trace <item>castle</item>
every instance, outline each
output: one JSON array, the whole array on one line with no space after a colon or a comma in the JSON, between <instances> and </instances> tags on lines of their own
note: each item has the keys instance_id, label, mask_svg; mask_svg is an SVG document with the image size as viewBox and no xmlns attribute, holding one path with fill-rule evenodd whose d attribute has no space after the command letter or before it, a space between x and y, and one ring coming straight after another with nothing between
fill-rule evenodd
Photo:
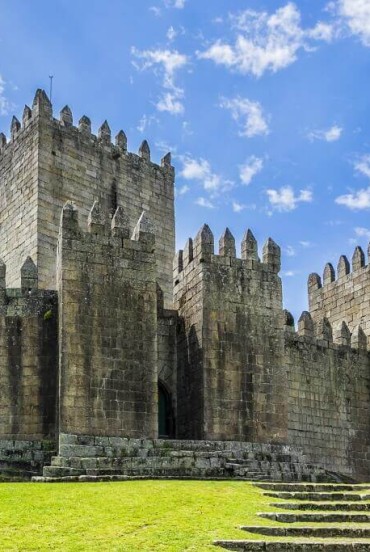
<instances>
[{"instance_id":1,"label":"castle","mask_svg":"<svg viewBox=\"0 0 370 552\"><path fill-rule=\"evenodd\" d=\"M31 108L25 106L22 123L12 118L10 140L0 133L0 470L4 477L41 475L47 478L122 477L132 475L222 477L263 475L285 480L326 478L331 472L359 480L370 476L370 365L367 347L370 334L370 269L360 248L355 249L351 268L345 256L340 258L336 275L331 264L326 265L322 281L316 273L308 276L309 310L301 315L296 332L292 315L283 309L279 246L268 238L260 261L256 240L249 229L244 235L239 256L229 229L221 236L216 253L213 233L206 224L175 256L174 175L170 153L163 158L160 166L151 161L148 143L144 140L137 155L128 152L126 135L120 130L113 145L107 121L93 136L89 119L84 115L75 127L71 110L65 106L58 120L53 117L52 106L45 92L38 89Z\"/></svg>"}]
</instances>

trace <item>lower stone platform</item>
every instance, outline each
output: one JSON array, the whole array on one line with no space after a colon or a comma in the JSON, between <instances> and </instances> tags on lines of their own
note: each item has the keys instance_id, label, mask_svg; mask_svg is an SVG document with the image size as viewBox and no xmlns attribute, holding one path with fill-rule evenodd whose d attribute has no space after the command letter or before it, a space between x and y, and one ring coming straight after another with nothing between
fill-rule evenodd
<instances>
[{"instance_id":1,"label":"lower stone platform","mask_svg":"<svg viewBox=\"0 0 370 552\"><path fill-rule=\"evenodd\" d=\"M28 440L0 439L0 481L14 481L31 479L31 477L42 473L43 466L50 463L52 456L56 454L57 447L55 441L47 440Z\"/></svg>"},{"instance_id":2,"label":"lower stone platform","mask_svg":"<svg viewBox=\"0 0 370 552\"><path fill-rule=\"evenodd\" d=\"M59 455L51 458L51 464L44 467L42 477L35 477L34 481L70 481L121 480L129 477L140 478L159 478L240 479L262 481L304 481L323 482L344 480L340 476L308 463L302 451L295 447L284 445L226 441L217 441L129 439L117 437L98 437L82 435L60 434Z\"/></svg>"}]
</instances>

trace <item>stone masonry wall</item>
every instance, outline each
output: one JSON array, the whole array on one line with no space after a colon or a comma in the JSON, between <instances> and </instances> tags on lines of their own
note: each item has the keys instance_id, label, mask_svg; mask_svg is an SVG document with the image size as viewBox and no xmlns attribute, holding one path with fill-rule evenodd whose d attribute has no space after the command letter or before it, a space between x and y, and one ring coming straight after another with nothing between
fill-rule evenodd
<instances>
[{"instance_id":1,"label":"stone masonry wall","mask_svg":"<svg viewBox=\"0 0 370 552\"><path fill-rule=\"evenodd\" d=\"M370 474L369 466L370 452L370 380L369 359L366 347L366 338L364 334L352 334L352 349L351 345L351 335L344 324L342 330L334 335L335 343L327 320L314 326L312 320L308 313L304 313L300 320L298 334L294 332L294 327L287 327L285 347L288 376L288 442L292 445L302 447L311 462L321 465L327 469L362 479L366 479Z\"/></svg>"},{"instance_id":2,"label":"stone masonry wall","mask_svg":"<svg viewBox=\"0 0 370 552\"><path fill-rule=\"evenodd\" d=\"M193 244L188 242L186 250L178 255L175 268L175 305L178 309L180 322L178 356L178 415L179 437L212 439L245 440L265 442L283 441L286 437L286 382L283 353L283 335L281 297L281 281L277 274L280 268L280 250L272 240L268 241L264 249L264 263L259 262L256 242L251 232L247 233L242 244L242 259L236 259L234 238L227 229L220 241L220 255L214 255L213 236L208 227L204 226L198 234Z\"/></svg>"},{"instance_id":3,"label":"stone masonry wall","mask_svg":"<svg viewBox=\"0 0 370 552\"><path fill-rule=\"evenodd\" d=\"M37 263L37 202L38 180L38 149L39 145L38 120L34 112L34 116L30 118L31 112L28 107L25 111L22 127L14 117L12 122L10 139L7 143L4 133L0 133L0 257L5 263L7 267L7 287L20 287L20 273L19 269L26 257L31 256Z\"/></svg>"},{"instance_id":4,"label":"stone masonry wall","mask_svg":"<svg viewBox=\"0 0 370 552\"><path fill-rule=\"evenodd\" d=\"M360 247L356 247L352 259L352 271L345 255L340 257L336 274L332 265L328 263L325 267L323 277L323 283L317 274L311 274L308 281L309 309L314 321L319 320L325 317L329 320L334 330L345 321L351 332L360 325L368 337L370 337L370 265L365 266L365 255Z\"/></svg>"},{"instance_id":5,"label":"stone masonry wall","mask_svg":"<svg viewBox=\"0 0 370 552\"><path fill-rule=\"evenodd\" d=\"M129 219L129 228L131 233L142 211L149 212L156 236L157 280L163 291L166 307L172 307L172 261L175 250L174 196L174 172L169 155L163 158L161 167L150 161L149 145L144 140L138 155L127 152L127 139L122 131L116 136L116 145L111 144L111 132L106 121L101 127L97 137L91 134L91 125L87 116L80 119L78 128L74 126L71 112L67 107L61 112L60 121L44 116L40 121L39 152L38 243L39 255L38 262L41 285L50 288L55 286L55 261L60 212L65 202L69 200L74 201L80 212L81 222L85 224L89 210L94 201L98 200L105 215L113 216L117 206L122 204Z\"/></svg>"},{"instance_id":6,"label":"stone masonry wall","mask_svg":"<svg viewBox=\"0 0 370 552\"><path fill-rule=\"evenodd\" d=\"M61 229L58 247L58 290L60 301L59 335L60 353L60 430L68 433L136 437L157 437L157 313L154 238L148 221L142 215L135 229L133 241L128 238L127 219L119 206L113 219L111 233L105 234L106 225L100 207L95 203L89 215L89 233L82 232L78 224L76 207L69 203L62 210Z\"/></svg>"},{"instance_id":7,"label":"stone masonry wall","mask_svg":"<svg viewBox=\"0 0 370 552\"><path fill-rule=\"evenodd\" d=\"M29 258L22 268L22 289L5 289L5 265L0 266L1 277L0 282L0 434L1 439L29 440L54 439L56 430L56 409L58 362L57 330L58 308L56 292L37 289L37 276L33 280L28 276L37 274L35 266Z\"/></svg>"}]
</instances>

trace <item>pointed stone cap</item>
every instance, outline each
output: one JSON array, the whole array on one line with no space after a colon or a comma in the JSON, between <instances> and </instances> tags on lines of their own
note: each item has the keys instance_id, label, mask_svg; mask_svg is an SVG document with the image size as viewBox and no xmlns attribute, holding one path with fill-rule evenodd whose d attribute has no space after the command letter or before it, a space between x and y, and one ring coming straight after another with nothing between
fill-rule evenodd
<instances>
[{"instance_id":1,"label":"pointed stone cap","mask_svg":"<svg viewBox=\"0 0 370 552\"><path fill-rule=\"evenodd\" d=\"M343 346L347 346L349 347L351 343L351 334L349 329L346 323L343 320L337 327L334 333L334 341L339 345Z\"/></svg>"},{"instance_id":2,"label":"pointed stone cap","mask_svg":"<svg viewBox=\"0 0 370 552\"><path fill-rule=\"evenodd\" d=\"M192 260L193 262L194 254L194 249L193 242L192 238L188 238L183 251L183 267L186 267Z\"/></svg>"},{"instance_id":3,"label":"pointed stone cap","mask_svg":"<svg viewBox=\"0 0 370 552\"><path fill-rule=\"evenodd\" d=\"M314 335L314 326L312 318L309 312L307 311L303 311L298 321L298 334L301 336L309 337L313 337Z\"/></svg>"},{"instance_id":4,"label":"pointed stone cap","mask_svg":"<svg viewBox=\"0 0 370 552\"><path fill-rule=\"evenodd\" d=\"M314 289L319 289L322 287L321 278L317 273L311 273L308 278L308 288L309 292L316 290Z\"/></svg>"},{"instance_id":5,"label":"pointed stone cap","mask_svg":"<svg viewBox=\"0 0 370 552\"><path fill-rule=\"evenodd\" d=\"M60 112L60 121L65 127L69 127L73 125L73 115L71 110L69 106L67 104Z\"/></svg>"},{"instance_id":6,"label":"pointed stone cap","mask_svg":"<svg viewBox=\"0 0 370 552\"><path fill-rule=\"evenodd\" d=\"M7 139L4 133L0 133L0 148L3 148L7 143Z\"/></svg>"},{"instance_id":7,"label":"pointed stone cap","mask_svg":"<svg viewBox=\"0 0 370 552\"><path fill-rule=\"evenodd\" d=\"M246 260L250 260L259 261L258 252L258 246L257 241L250 229L247 229L243 237L241 244L241 258Z\"/></svg>"},{"instance_id":8,"label":"pointed stone cap","mask_svg":"<svg viewBox=\"0 0 370 552\"><path fill-rule=\"evenodd\" d=\"M99 201L94 201L93 205L89 213L88 218L88 231L93 234L100 235L104 234L105 226L105 218L102 211Z\"/></svg>"},{"instance_id":9,"label":"pointed stone cap","mask_svg":"<svg viewBox=\"0 0 370 552\"><path fill-rule=\"evenodd\" d=\"M78 221L78 210L75 204L71 201L67 201L64 205L62 209L61 215L60 226L63 236L67 236L69 237L73 236L78 235L80 231Z\"/></svg>"},{"instance_id":10,"label":"pointed stone cap","mask_svg":"<svg viewBox=\"0 0 370 552\"><path fill-rule=\"evenodd\" d=\"M361 247L357 246L354 251L352 258L352 270L354 271L359 269L365 266L365 255Z\"/></svg>"},{"instance_id":11,"label":"pointed stone cap","mask_svg":"<svg viewBox=\"0 0 370 552\"><path fill-rule=\"evenodd\" d=\"M21 288L23 292L28 292L32 290L37 289L38 285L38 273L37 268L35 264L29 255L21 268Z\"/></svg>"},{"instance_id":12,"label":"pointed stone cap","mask_svg":"<svg viewBox=\"0 0 370 552\"><path fill-rule=\"evenodd\" d=\"M168 166L172 166L172 157L170 152L168 152L161 160L161 166L163 167Z\"/></svg>"},{"instance_id":13,"label":"pointed stone cap","mask_svg":"<svg viewBox=\"0 0 370 552\"><path fill-rule=\"evenodd\" d=\"M235 239L228 227L227 227L222 235L219 240L219 256L230 257L236 258L236 254Z\"/></svg>"},{"instance_id":14,"label":"pointed stone cap","mask_svg":"<svg viewBox=\"0 0 370 552\"><path fill-rule=\"evenodd\" d=\"M132 236L133 240L142 242L148 245L153 245L154 247L155 241L155 234L153 225L146 212L143 211L134 229Z\"/></svg>"},{"instance_id":15,"label":"pointed stone cap","mask_svg":"<svg viewBox=\"0 0 370 552\"><path fill-rule=\"evenodd\" d=\"M107 121L106 119L101 126L98 131L98 137L102 142L106 144L110 144L111 142L111 130Z\"/></svg>"},{"instance_id":16,"label":"pointed stone cap","mask_svg":"<svg viewBox=\"0 0 370 552\"><path fill-rule=\"evenodd\" d=\"M344 277L349 274L350 270L350 267L349 262L346 256L345 255L341 255L338 262L337 271L338 279Z\"/></svg>"},{"instance_id":17,"label":"pointed stone cap","mask_svg":"<svg viewBox=\"0 0 370 552\"><path fill-rule=\"evenodd\" d=\"M48 117L52 117L52 106L50 101L45 91L41 89L38 89L35 94L32 106L32 112L39 115L44 115Z\"/></svg>"},{"instance_id":18,"label":"pointed stone cap","mask_svg":"<svg viewBox=\"0 0 370 552\"><path fill-rule=\"evenodd\" d=\"M111 223L112 236L128 239L130 234L129 227L129 219L122 206L118 206L113 216Z\"/></svg>"},{"instance_id":19,"label":"pointed stone cap","mask_svg":"<svg viewBox=\"0 0 370 552\"><path fill-rule=\"evenodd\" d=\"M79 122L79 126L78 127L81 132L88 135L91 134L91 122L90 118L85 115L84 115L80 118Z\"/></svg>"},{"instance_id":20,"label":"pointed stone cap","mask_svg":"<svg viewBox=\"0 0 370 552\"><path fill-rule=\"evenodd\" d=\"M327 263L325 266L323 274L323 284L326 285L335 281L335 272L334 268L331 263Z\"/></svg>"},{"instance_id":21,"label":"pointed stone cap","mask_svg":"<svg viewBox=\"0 0 370 552\"><path fill-rule=\"evenodd\" d=\"M289 327L294 329L295 325L294 318L292 314L288 310L284 309L283 312L283 322L284 326Z\"/></svg>"},{"instance_id":22,"label":"pointed stone cap","mask_svg":"<svg viewBox=\"0 0 370 552\"><path fill-rule=\"evenodd\" d=\"M316 327L316 337L321 340L323 340L329 342L333 342L333 336L332 329L331 325L329 321L325 316L323 319L317 322Z\"/></svg>"},{"instance_id":23,"label":"pointed stone cap","mask_svg":"<svg viewBox=\"0 0 370 552\"><path fill-rule=\"evenodd\" d=\"M267 265L271 271L277 274L281 268L281 251L280 247L276 244L273 239L269 237L263 248L263 263Z\"/></svg>"},{"instance_id":24,"label":"pointed stone cap","mask_svg":"<svg viewBox=\"0 0 370 552\"><path fill-rule=\"evenodd\" d=\"M199 257L200 262L210 260L210 255L214 254L214 237L212 232L208 225L204 224L200 229L197 234L194 240L193 249L194 257Z\"/></svg>"},{"instance_id":25,"label":"pointed stone cap","mask_svg":"<svg viewBox=\"0 0 370 552\"><path fill-rule=\"evenodd\" d=\"M173 275L175 279L177 275L183 271L183 250L178 250L174 257L173 262Z\"/></svg>"},{"instance_id":26,"label":"pointed stone cap","mask_svg":"<svg viewBox=\"0 0 370 552\"><path fill-rule=\"evenodd\" d=\"M12 118L10 130L12 139L14 139L17 134L21 128L21 125L18 119L14 116Z\"/></svg>"},{"instance_id":27,"label":"pointed stone cap","mask_svg":"<svg viewBox=\"0 0 370 552\"><path fill-rule=\"evenodd\" d=\"M127 151L127 138L125 132L122 130L120 130L116 136L115 139L115 145L119 147L125 152Z\"/></svg>"},{"instance_id":28,"label":"pointed stone cap","mask_svg":"<svg viewBox=\"0 0 370 552\"><path fill-rule=\"evenodd\" d=\"M32 111L28 105L25 105L23 112L22 119L23 126L25 126L27 123L32 117Z\"/></svg>"},{"instance_id":29,"label":"pointed stone cap","mask_svg":"<svg viewBox=\"0 0 370 552\"><path fill-rule=\"evenodd\" d=\"M367 337L362 328L359 324L354 329L351 336L351 347L362 351L366 351L367 349Z\"/></svg>"},{"instance_id":30,"label":"pointed stone cap","mask_svg":"<svg viewBox=\"0 0 370 552\"><path fill-rule=\"evenodd\" d=\"M150 149L147 140L143 140L139 149L139 153L140 157L148 161L150 160Z\"/></svg>"}]
</instances>

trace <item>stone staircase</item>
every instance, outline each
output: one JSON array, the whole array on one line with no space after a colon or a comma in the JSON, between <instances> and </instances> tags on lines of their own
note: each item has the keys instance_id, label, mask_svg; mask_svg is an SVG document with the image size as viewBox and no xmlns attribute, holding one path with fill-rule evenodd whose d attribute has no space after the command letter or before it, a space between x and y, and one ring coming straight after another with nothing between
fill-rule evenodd
<instances>
[{"instance_id":1,"label":"stone staircase","mask_svg":"<svg viewBox=\"0 0 370 552\"><path fill-rule=\"evenodd\" d=\"M341 479L321 468L308 463L301 450L291 446L240 442L126 439L114 437L94 437L70 435L61 435L59 447L59 455L52 458L50 465L44 467L42 477L34 477L33 481L86 481L123 480L129 478L147 478L238 479L260 481L333 481Z\"/></svg>"},{"instance_id":2,"label":"stone staircase","mask_svg":"<svg viewBox=\"0 0 370 552\"><path fill-rule=\"evenodd\" d=\"M257 486L266 491L264 495L278 499L284 499L288 502L275 502L270 505L285 511L281 512L259 513L259 517L272 521L272 525L250 526L242 526L241 529L252 535L267 536L269 540L250 540L216 541L214 544L225 549L241 552L247 551L252 552L300 552L321 552L370 551L370 485L330 484L323 485L303 484L261 483Z\"/></svg>"}]
</instances>

